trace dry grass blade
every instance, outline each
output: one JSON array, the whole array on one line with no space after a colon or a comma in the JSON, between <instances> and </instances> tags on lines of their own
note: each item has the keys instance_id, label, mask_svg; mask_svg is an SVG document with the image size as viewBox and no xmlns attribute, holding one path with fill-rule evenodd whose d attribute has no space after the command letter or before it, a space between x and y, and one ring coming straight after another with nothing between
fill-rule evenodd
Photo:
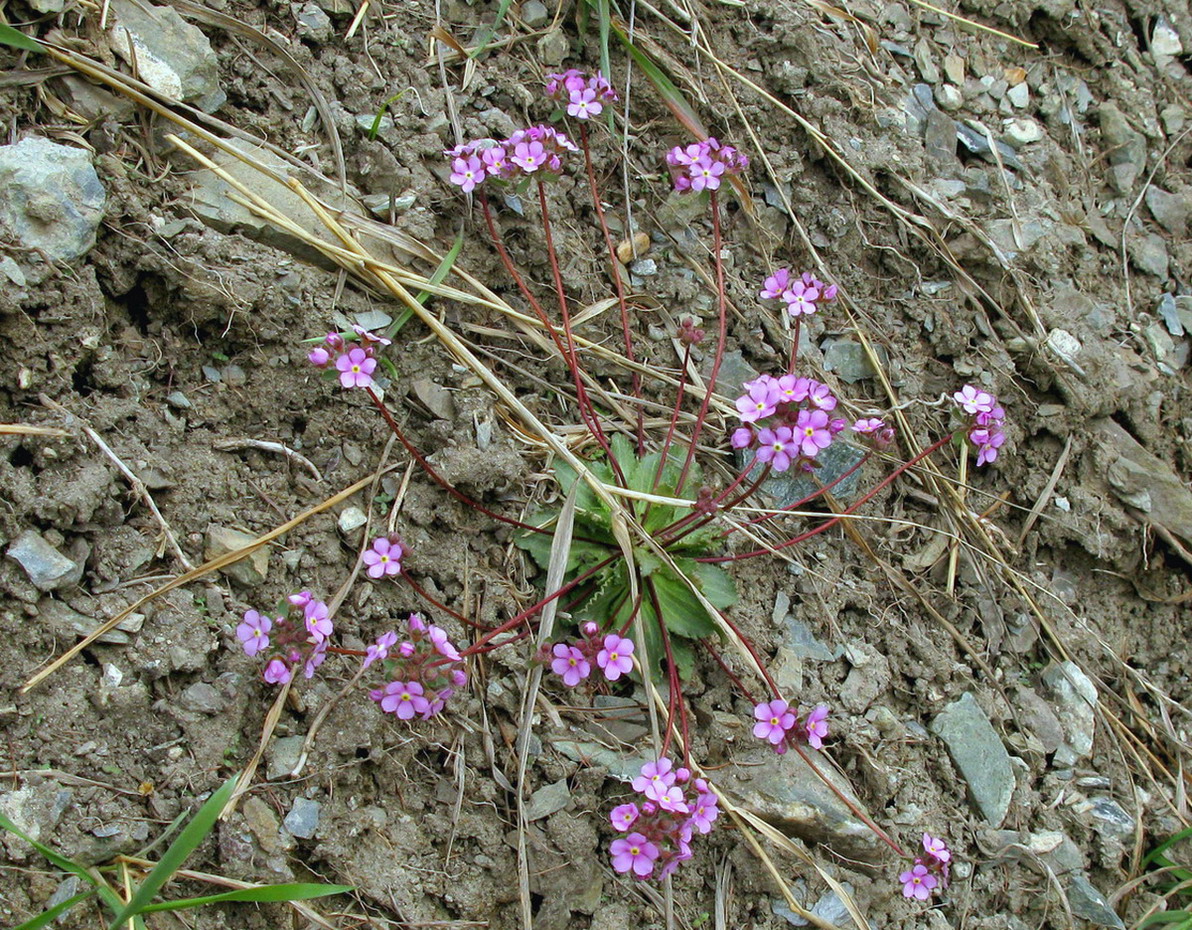
<instances>
[{"instance_id":1,"label":"dry grass blade","mask_svg":"<svg viewBox=\"0 0 1192 930\"><path fill-rule=\"evenodd\" d=\"M954 21L968 26L977 30L986 32L1027 48L1038 50L1040 46L1034 43L998 29L974 21L922 0L910 0L916 5L936 13Z\"/></svg>"},{"instance_id":2,"label":"dry grass blade","mask_svg":"<svg viewBox=\"0 0 1192 930\"><path fill-rule=\"evenodd\" d=\"M519 890L523 926L528 930L532 929L533 919L531 903L529 867L526 845L525 778L529 755L528 747L533 725L533 710L537 700L543 669L541 663L532 663L528 672L522 700L516 749L518 764L517 774L518 844ZM566 499L557 518L546 575L545 590L551 592L559 590L564 583L571 547L579 485L575 484ZM552 636L559 603L559 598L553 598L541 611L537 642L539 648L543 647Z\"/></svg>"},{"instance_id":3,"label":"dry grass blade","mask_svg":"<svg viewBox=\"0 0 1192 930\"><path fill-rule=\"evenodd\" d=\"M369 485L375 479L376 475L369 475L271 531L261 536L242 548L210 560L160 586L136 601L104 623L33 676L21 686L18 693L24 694L39 684L59 668L97 640L101 636L113 629L128 616L145 604L168 592L236 562L300 525L308 519L336 505Z\"/></svg>"},{"instance_id":4,"label":"dry grass blade","mask_svg":"<svg viewBox=\"0 0 1192 930\"><path fill-rule=\"evenodd\" d=\"M39 426L23 424L0 424L0 435L21 435L45 437L64 437L72 435L69 431L60 428Z\"/></svg>"},{"instance_id":5,"label":"dry grass blade","mask_svg":"<svg viewBox=\"0 0 1192 930\"><path fill-rule=\"evenodd\" d=\"M292 678L283 683L267 713L263 723L261 735L256 749L238 778L235 788L219 819L226 820L235 810L241 796L248 791L258 768L287 701L293 682Z\"/></svg>"}]
</instances>

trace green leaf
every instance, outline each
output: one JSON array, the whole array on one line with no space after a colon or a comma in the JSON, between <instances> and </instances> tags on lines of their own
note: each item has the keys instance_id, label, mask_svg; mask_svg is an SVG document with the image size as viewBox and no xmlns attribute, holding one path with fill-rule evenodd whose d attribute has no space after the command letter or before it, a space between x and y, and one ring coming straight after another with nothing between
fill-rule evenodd
<instances>
[{"instance_id":1,"label":"green leaf","mask_svg":"<svg viewBox=\"0 0 1192 930\"><path fill-rule=\"evenodd\" d=\"M353 891L354 886L306 883L287 883L236 890L224 893L155 903L145 906L140 912L171 911L224 902L250 902L269 903L306 900Z\"/></svg>"},{"instance_id":2,"label":"green leaf","mask_svg":"<svg viewBox=\"0 0 1192 930\"><path fill-rule=\"evenodd\" d=\"M595 622L605 629L621 626L628 618L628 613L630 608L628 579L625 563L621 561L612 564L606 569L597 574L597 580L592 595L574 610L573 614L577 624L589 621Z\"/></svg>"},{"instance_id":3,"label":"green leaf","mask_svg":"<svg viewBox=\"0 0 1192 930\"><path fill-rule=\"evenodd\" d=\"M61 902L18 926L13 930L38 930L47 926L59 916L76 904L94 895L96 890L90 889L79 893Z\"/></svg>"},{"instance_id":4,"label":"green leaf","mask_svg":"<svg viewBox=\"0 0 1192 930\"><path fill-rule=\"evenodd\" d=\"M691 639L700 639L717 632L717 627L685 582L666 569L655 574L651 579L667 630L671 633Z\"/></svg>"},{"instance_id":5,"label":"green leaf","mask_svg":"<svg viewBox=\"0 0 1192 930\"><path fill-rule=\"evenodd\" d=\"M676 559L676 564L695 582L706 599L716 608L722 610L731 606L736 602L738 595L732 577L723 569L713 563L702 563L686 559Z\"/></svg>"},{"instance_id":6,"label":"green leaf","mask_svg":"<svg viewBox=\"0 0 1192 930\"><path fill-rule=\"evenodd\" d=\"M211 831L235 789L238 776L234 774L206 801L166 851L158 862L138 887L132 897L109 926L109 930L116 930L132 916L142 913L161 889L183 865L185 861Z\"/></svg>"},{"instance_id":7,"label":"green leaf","mask_svg":"<svg viewBox=\"0 0 1192 930\"><path fill-rule=\"evenodd\" d=\"M0 24L0 44L6 45L27 51L40 52L46 52L45 46L24 33L7 24Z\"/></svg>"},{"instance_id":8,"label":"green leaf","mask_svg":"<svg viewBox=\"0 0 1192 930\"><path fill-rule=\"evenodd\" d=\"M27 842L52 864L61 870L76 875L94 888L106 905L114 912L122 906L122 902L115 892L89 871L51 848L29 837L22 831L4 814L0 813L0 827L12 833Z\"/></svg>"}]
</instances>

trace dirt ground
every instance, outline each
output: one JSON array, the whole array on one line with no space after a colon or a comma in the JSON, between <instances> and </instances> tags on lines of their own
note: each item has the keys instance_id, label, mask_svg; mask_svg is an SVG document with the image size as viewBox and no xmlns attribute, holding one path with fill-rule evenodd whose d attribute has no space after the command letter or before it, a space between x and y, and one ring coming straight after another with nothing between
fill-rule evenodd
<instances>
[{"instance_id":1,"label":"dirt ground","mask_svg":"<svg viewBox=\"0 0 1192 930\"><path fill-rule=\"evenodd\" d=\"M951 885L927 905L903 899L892 854L789 828L807 861L759 839L797 901L840 927L850 921L823 877L845 883L870 926L984 929L1132 925L1162 901L1153 882L1134 884L1145 851L1188 824L1192 424L1188 360L1192 313L1192 22L1186 1L964 0L944 15L913 3L723 2L634 5L635 43L666 72L710 131L750 154L746 192L723 198L732 364L777 372L786 354L783 325L755 294L774 266L816 269L848 297L812 318L801 365L837 390L852 413L903 411L902 456L947 432L945 395L970 382L996 392L1007 408L1009 440L996 464L969 475L969 519L959 521L928 474L906 474L864 507L879 520L818 536L791 556L731 566L741 597L728 613L809 705L833 706L828 753L869 815L909 847L926 831L945 837L956 855ZM404 570L436 599L486 625L532 604L541 580L506 528L450 498L410 461L366 399L323 379L306 361L310 340L354 323L382 327L403 308L215 195L193 159L165 140L178 127L115 94L89 94L74 69L2 48L4 143L38 135L89 152L107 196L95 243L82 258L47 266L6 232L0 251L24 270L0 289L0 423L64 429L65 435L0 434L0 621L10 658L0 670L4 812L37 837L88 865L135 852L255 756L275 694L232 635L242 615L304 588L342 600L335 619L342 646L358 649L424 603L408 586L353 575L362 541L392 523L409 549ZM283 704L252 787L188 865L246 881L323 880L356 886L355 896L311 902L332 926L517 928L528 905L536 927L790 927L782 892L742 831L725 817L665 887L616 876L608 862L608 810L628 797L615 762L647 756L642 713L617 722L546 676L526 760L514 752L532 647L523 644L473 662L469 689L441 719L412 726L380 714L359 687L339 698L358 666L335 656ZM444 148L548 119L543 76L562 67L599 68L599 30L577 5L512 4L469 2L371 3L349 39L356 8L340 0L288 4L211 0L208 15L177 7L209 40L224 101L214 115L338 182L336 153L309 90L321 92L341 143L345 182L382 212L380 222L442 255L462 231L459 264L505 300L519 301L475 210L448 182ZM708 214L670 193L663 153L690 138L637 66L626 119L592 129L603 200L619 238L632 224L652 239L630 280L639 357L654 369L675 370L674 320L716 321ZM387 349L386 402L444 477L486 506L517 518L555 494L544 449L420 321L410 320ZM568 389L567 369L491 309L433 297L429 308L475 347L533 413L572 438L580 419L551 386ZM700 660L689 688L694 758L723 785L758 760L747 729L750 708L712 661ZM552 187L554 229L574 308L587 308L613 295L599 228L579 169ZM375 485L300 522L247 561L166 590L30 690L21 685L90 630L217 553L228 530L257 538L391 464ZM1012 772L1005 818L990 817L938 721L970 693ZM6 835L0 848L0 922L13 926L43 910L63 878L24 842ZM42 13L14 0L6 20L127 74L90 2ZM536 203L497 202L504 237L533 287L549 295L550 273ZM200 928L307 925L281 906L222 905L156 921ZM12 549L29 530L75 567L63 582L38 586ZM714 414L705 440L712 474L727 476L729 418ZM616 308L585 320L580 333L617 347ZM629 390L624 369L592 357L590 370L608 389ZM534 818L519 831L515 783L520 762ZM625 88L627 56L612 40L613 82ZM99 912L77 907L63 926L98 926ZM529 851L528 900L519 883L518 835ZM880 378L855 355L865 340L883 363ZM965 540L950 592L948 539ZM463 65L450 44L492 46ZM1055 672L1070 660L1091 696ZM955 454L943 450L937 474L956 477ZM669 403L666 386L647 380L646 398ZM461 644L468 630L429 607ZM891 469L873 462L862 477L873 484ZM641 684L614 689L639 708ZM435 266L394 252L422 275Z\"/></svg>"}]
</instances>

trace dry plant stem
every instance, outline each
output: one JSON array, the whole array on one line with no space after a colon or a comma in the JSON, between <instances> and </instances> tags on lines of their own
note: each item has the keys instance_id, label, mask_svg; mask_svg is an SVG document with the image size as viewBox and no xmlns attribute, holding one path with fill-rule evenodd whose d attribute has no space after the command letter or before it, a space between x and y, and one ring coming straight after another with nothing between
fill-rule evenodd
<instances>
[{"instance_id":1,"label":"dry plant stem","mask_svg":"<svg viewBox=\"0 0 1192 930\"><path fill-rule=\"evenodd\" d=\"M710 205L713 229L713 250L715 263L718 305L718 334L715 356L693 430L685 461L676 488L676 494L681 493L692 464L700 435L704 426L724 354L727 331L727 306L724 281L724 268L721 254L722 240L717 191L711 191L710 196Z\"/></svg>"},{"instance_id":2,"label":"dry plant stem","mask_svg":"<svg viewBox=\"0 0 1192 930\"><path fill-rule=\"evenodd\" d=\"M702 562L725 562L765 555L795 545L824 531L840 522L874 497L879 492L891 483L903 472L921 460L932 454L952 439L952 434L948 434L902 465L854 503L823 524L773 547L730 556L714 557L702 557L695 560Z\"/></svg>"},{"instance_id":3,"label":"dry plant stem","mask_svg":"<svg viewBox=\"0 0 1192 930\"><path fill-rule=\"evenodd\" d=\"M579 408L594 437L604 452L621 486L626 486L624 475L609 445L598 415L586 393L582 380L575 342L571 326L567 298L552 234L545 184L540 179L536 185L545 240L567 345L568 359L576 389Z\"/></svg>"},{"instance_id":4,"label":"dry plant stem","mask_svg":"<svg viewBox=\"0 0 1192 930\"><path fill-rule=\"evenodd\" d=\"M967 484L969 451L967 443L961 445L958 478L957 494L962 505L965 501ZM959 543L953 543L950 549L947 573L946 591L951 598L954 594L960 549Z\"/></svg>"},{"instance_id":5,"label":"dry plant stem","mask_svg":"<svg viewBox=\"0 0 1192 930\"><path fill-rule=\"evenodd\" d=\"M660 458L652 485L651 491L656 492L664 471L667 458L670 450L681 409L686 387L691 346L686 343L680 370L681 372L672 414L661 451ZM639 407L639 429L642 423L642 412Z\"/></svg>"},{"instance_id":6,"label":"dry plant stem","mask_svg":"<svg viewBox=\"0 0 1192 930\"><path fill-rule=\"evenodd\" d=\"M588 132L586 122L580 122L581 145L584 151L586 168L592 200L609 254L609 265L618 300L626 357L631 364L636 361L629 321L628 308L620 271L620 265L611 233L608 227L599 193L595 172L590 153ZM645 452L644 421L644 411L639 407L636 426L637 444L637 453L640 457ZM631 377L631 393L634 398L640 398L641 375L633 370Z\"/></svg>"},{"instance_id":7,"label":"dry plant stem","mask_svg":"<svg viewBox=\"0 0 1192 930\"><path fill-rule=\"evenodd\" d=\"M797 316L794 320L790 357L789 371L791 374L795 373L801 334L801 316Z\"/></svg>"},{"instance_id":8,"label":"dry plant stem","mask_svg":"<svg viewBox=\"0 0 1192 930\"><path fill-rule=\"evenodd\" d=\"M542 534L550 534L547 530L495 513L456 489L440 476L434 468L408 439L381 399L370 386L365 391L390 428L409 453L433 481L449 494L461 502L483 514L499 521L525 530Z\"/></svg>"},{"instance_id":9,"label":"dry plant stem","mask_svg":"<svg viewBox=\"0 0 1192 930\"><path fill-rule=\"evenodd\" d=\"M667 755L674 732L674 723L676 712L680 715L681 728L683 732L683 747L685 763L689 763L686 734L686 702L679 700L680 685L670 639L666 626L662 619L663 613L652 579L647 578L644 587L648 592L652 602L667 662L668 684L667 707L667 717L669 724L666 729L662 745L659 752L659 759ZM647 668L642 669L643 678L650 676Z\"/></svg>"}]
</instances>

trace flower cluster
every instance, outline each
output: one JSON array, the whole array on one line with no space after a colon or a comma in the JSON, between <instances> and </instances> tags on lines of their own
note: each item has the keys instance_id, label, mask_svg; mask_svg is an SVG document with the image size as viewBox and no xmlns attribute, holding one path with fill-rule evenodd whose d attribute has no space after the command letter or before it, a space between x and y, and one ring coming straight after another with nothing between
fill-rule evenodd
<instances>
[{"instance_id":1,"label":"flower cluster","mask_svg":"<svg viewBox=\"0 0 1192 930\"><path fill-rule=\"evenodd\" d=\"M577 119L586 120L602 113L604 103L618 100L617 95L610 84L599 71L589 76L585 72L575 69L570 69L562 73L547 75L546 95L565 106L567 114Z\"/></svg>"},{"instance_id":2,"label":"flower cluster","mask_svg":"<svg viewBox=\"0 0 1192 930\"><path fill-rule=\"evenodd\" d=\"M967 416L971 418L968 430L968 439L978 450L976 463L978 467L996 460L1000 450L1006 439L1003 427L1005 412L994 395L970 385L965 385L962 389L952 395L954 401Z\"/></svg>"},{"instance_id":3,"label":"flower cluster","mask_svg":"<svg viewBox=\"0 0 1192 930\"><path fill-rule=\"evenodd\" d=\"M827 717L830 709L827 704L818 704L808 715L804 722L800 723L798 715L792 711L787 701L779 699L755 705L754 714L756 721L753 730L754 736L771 744L778 754L785 754L792 739L798 742L804 742L816 749L822 749L824 739L828 734Z\"/></svg>"},{"instance_id":4,"label":"flower cluster","mask_svg":"<svg viewBox=\"0 0 1192 930\"><path fill-rule=\"evenodd\" d=\"M787 471L794 463L808 469L813 467L817 457L847 425L847 420L828 416L837 407L837 399L826 385L812 379L788 374L778 377L765 374L744 385L745 393L735 401L743 425L732 436L732 447L739 449L757 446L756 460L769 464L777 472Z\"/></svg>"},{"instance_id":5,"label":"flower cluster","mask_svg":"<svg viewBox=\"0 0 1192 930\"><path fill-rule=\"evenodd\" d=\"M401 562L404 552L404 547L395 535L381 536L374 540L370 548L363 553L362 560L367 567L367 574L374 579L380 579L400 574L402 569Z\"/></svg>"},{"instance_id":6,"label":"flower cluster","mask_svg":"<svg viewBox=\"0 0 1192 930\"><path fill-rule=\"evenodd\" d=\"M941 889L947 886L952 855L947 845L943 840L924 832L922 840L924 855L915 858L913 867L899 874L899 881L903 886L902 892L905 898L914 898L921 901L927 900L937 888Z\"/></svg>"},{"instance_id":7,"label":"flower cluster","mask_svg":"<svg viewBox=\"0 0 1192 930\"><path fill-rule=\"evenodd\" d=\"M516 131L506 140L484 139L458 146L443 153L453 161L449 181L468 193L487 180L514 182L538 172L548 176L557 176L562 172L562 157L579 149L565 134L549 126L539 125Z\"/></svg>"},{"instance_id":8,"label":"flower cluster","mask_svg":"<svg viewBox=\"0 0 1192 930\"><path fill-rule=\"evenodd\" d=\"M395 714L399 719L409 720L417 715L426 720L442 711L446 703L468 680L463 658L444 630L432 624L427 624L419 614L413 612L408 619L408 639L399 642L396 632L389 631L378 637L374 644L368 647L362 667L366 668L379 661L392 679L383 687L370 691L370 697L379 704L382 711Z\"/></svg>"},{"instance_id":9,"label":"flower cluster","mask_svg":"<svg viewBox=\"0 0 1192 930\"><path fill-rule=\"evenodd\" d=\"M353 326L354 336L346 338L338 332L328 333L323 342L308 354L309 361L318 368L337 372L341 385L346 388L367 388L373 385L372 375L378 364L375 354L377 347L391 345L391 340L372 333L359 326Z\"/></svg>"},{"instance_id":10,"label":"flower cluster","mask_svg":"<svg viewBox=\"0 0 1192 930\"><path fill-rule=\"evenodd\" d=\"M690 779L690 772L684 768L674 769L670 759L662 758L655 762L646 763L632 782L633 790L643 796L639 803L630 802L614 808L610 816L613 827L626 835L613 841L609 848L613 867L618 873L631 873L638 879L663 878L675 870L681 862L692 857L691 842L695 833L708 834L719 814L718 799L703 778ZM685 797L683 786L690 780L694 798Z\"/></svg>"},{"instance_id":11,"label":"flower cluster","mask_svg":"<svg viewBox=\"0 0 1192 930\"><path fill-rule=\"evenodd\" d=\"M307 679L312 678L316 670L325 660L333 625L326 604L313 598L308 590L287 597L288 605L280 616L272 619L254 610L247 611L236 630L236 636L248 657L256 657L273 648L263 670L263 679L270 684L284 684L292 679L295 668L301 665ZM301 610L302 624L297 623L296 610Z\"/></svg>"},{"instance_id":12,"label":"flower cluster","mask_svg":"<svg viewBox=\"0 0 1192 930\"><path fill-rule=\"evenodd\" d=\"M706 140L685 146L676 146L667 153L666 161L670 169L675 190L681 192L715 191L719 188L722 177L741 174L749 165L749 158L731 146L721 144L717 139L710 137Z\"/></svg>"},{"instance_id":13,"label":"flower cluster","mask_svg":"<svg viewBox=\"0 0 1192 930\"><path fill-rule=\"evenodd\" d=\"M826 303L835 300L838 291L837 284L826 285L808 272L804 272L800 277L793 277L788 268L780 268L767 278L759 296L764 299L782 299L786 304L787 311L792 318L813 313L818 309L819 303Z\"/></svg>"},{"instance_id":14,"label":"flower cluster","mask_svg":"<svg viewBox=\"0 0 1192 930\"><path fill-rule=\"evenodd\" d=\"M590 676L593 664L599 667L608 681L615 681L632 670L635 645L631 640L614 633L609 633L602 636L597 623L587 622L582 627L583 638L575 643L559 643L554 645L548 656L543 657L544 661L550 661L551 670L561 677L566 686L574 687Z\"/></svg>"}]
</instances>

